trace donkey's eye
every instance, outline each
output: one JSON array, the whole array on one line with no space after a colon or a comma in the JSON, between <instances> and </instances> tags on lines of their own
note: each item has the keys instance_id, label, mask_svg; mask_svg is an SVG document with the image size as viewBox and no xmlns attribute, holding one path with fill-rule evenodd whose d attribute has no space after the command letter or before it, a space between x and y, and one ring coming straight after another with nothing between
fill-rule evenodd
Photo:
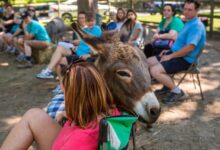
<instances>
[{"instance_id":1,"label":"donkey's eye","mask_svg":"<svg viewBox=\"0 0 220 150\"><path fill-rule=\"evenodd\" d=\"M117 77L122 80L124 80L124 81L129 83L130 82L132 78L132 74L130 70L126 69L119 69L121 70L117 70L116 73Z\"/></svg>"},{"instance_id":2,"label":"donkey's eye","mask_svg":"<svg viewBox=\"0 0 220 150\"><path fill-rule=\"evenodd\" d=\"M124 71L117 71L117 74L121 76L127 77L131 77L131 76L128 72Z\"/></svg>"}]
</instances>

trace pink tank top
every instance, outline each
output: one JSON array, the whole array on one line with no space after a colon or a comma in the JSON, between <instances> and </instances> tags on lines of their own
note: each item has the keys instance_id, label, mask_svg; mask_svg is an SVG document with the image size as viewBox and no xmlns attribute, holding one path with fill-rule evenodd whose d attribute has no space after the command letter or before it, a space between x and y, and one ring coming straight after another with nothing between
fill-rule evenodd
<instances>
[{"instance_id":1,"label":"pink tank top","mask_svg":"<svg viewBox=\"0 0 220 150\"><path fill-rule=\"evenodd\" d=\"M98 143L99 125L99 121L96 127L83 129L76 126L71 126L71 122L69 121L67 121L64 126L61 130L57 137L52 146L52 150L75 150L73 149L82 150L97 150L98 148ZM112 115L115 116L120 115L120 113L117 108L112 111Z\"/></svg>"}]
</instances>

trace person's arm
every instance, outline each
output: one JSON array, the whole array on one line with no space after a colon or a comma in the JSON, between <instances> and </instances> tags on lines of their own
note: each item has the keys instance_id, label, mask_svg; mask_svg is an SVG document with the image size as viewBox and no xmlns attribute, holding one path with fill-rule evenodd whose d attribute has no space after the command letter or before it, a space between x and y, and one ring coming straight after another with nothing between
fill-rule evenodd
<instances>
[{"instance_id":1,"label":"person's arm","mask_svg":"<svg viewBox=\"0 0 220 150\"><path fill-rule=\"evenodd\" d=\"M79 45L80 41L79 39L75 39L77 40L73 40L72 43L74 46Z\"/></svg>"},{"instance_id":2,"label":"person's arm","mask_svg":"<svg viewBox=\"0 0 220 150\"><path fill-rule=\"evenodd\" d=\"M133 34L133 36L128 40L131 41L136 41L141 31L140 27L139 29L136 29Z\"/></svg>"},{"instance_id":3,"label":"person's arm","mask_svg":"<svg viewBox=\"0 0 220 150\"><path fill-rule=\"evenodd\" d=\"M9 25L14 23L14 19L9 20L1 22L4 24L2 25Z\"/></svg>"},{"instance_id":4,"label":"person's arm","mask_svg":"<svg viewBox=\"0 0 220 150\"><path fill-rule=\"evenodd\" d=\"M29 33L27 30L27 26L23 21L23 25L22 25L24 33L25 39L30 40L34 38L34 35Z\"/></svg>"},{"instance_id":5,"label":"person's arm","mask_svg":"<svg viewBox=\"0 0 220 150\"><path fill-rule=\"evenodd\" d=\"M2 20L0 20L0 28L4 29L2 30L5 31L6 30L3 24L2 25Z\"/></svg>"},{"instance_id":6,"label":"person's arm","mask_svg":"<svg viewBox=\"0 0 220 150\"><path fill-rule=\"evenodd\" d=\"M158 39L170 39L175 40L176 39L178 34L177 31L173 30L170 30L169 33L159 34L158 35Z\"/></svg>"},{"instance_id":7,"label":"person's arm","mask_svg":"<svg viewBox=\"0 0 220 150\"><path fill-rule=\"evenodd\" d=\"M23 29L18 28L14 34L12 36L14 37L18 35L22 30Z\"/></svg>"},{"instance_id":8,"label":"person's arm","mask_svg":"<svg viewBox=\"0 0 220 150\"><path fill-rule=\"evenodd\" d=\"M91 58L91 54L87 54L82 56L79 58L86 61L90 56Z\"/></svg>"},{"instance_id":9,"label":"person's arm","mask_svg":"<svg viewBox=\"0 0 220 150\"><path fill-rule=\"evenodd\" d=\"M191 44L184 46L181 50L177 51L174 53L167 55L163 55L161 58L160 62L166 61L170 60L174 58L183 57L187 55L189 53L195 49L195 45L194 44Z\"/></svg>"},{"instance_id":10,"label":"person's arm","mask_svg":"<svg viewBox=\"0 0 220 150\"><path fill-rule=\"evenodd\" d=\"M27 30L24 30L25 39L30 40L34 38L34 35L29 33Z\"/></svg>"},{"instance_id":11,"label":"person's arm","mask_svg":"<svg viewBox=\"0 0 220 150\"><path fill-rule=\"evenodd\" d=\"M140 25L138 24L139 25L134 31L131 37L129 38L128 43L129 44L134 45L134 43L138 38L140 34L142 29L141 28L141 23Z\"/></svg>"},{"instance_id":12,"label":"person's arm","mask_svg":"<svg viewBox=\"0 0 220 150\"><path fill-rule=\"evenodd\" d=\"M55 117L55 119L59 124L60 120L61 122L64 117L67 118L66 111L64 111L60 113Z\"/></svg>"}]
</instances>

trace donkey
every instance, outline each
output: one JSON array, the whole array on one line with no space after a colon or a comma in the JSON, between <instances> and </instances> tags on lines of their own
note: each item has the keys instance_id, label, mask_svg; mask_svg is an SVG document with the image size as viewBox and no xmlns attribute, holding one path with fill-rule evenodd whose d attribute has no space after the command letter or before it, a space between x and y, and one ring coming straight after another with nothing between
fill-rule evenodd
<instances>
[{"instance_id":1,"label":"donkey","mask_svg":"<svg viewBox=\"0 0 220 150\"><path fill-rule=\"evenodd\" d=\"M92 37L85 32L75 23L73 23L72 27L78 34L91 48L93 52L98 55L95 64L101 73L104 77L111 91L116 104L120 108L121 105L124 106L133 111L140 116L141 120L149 124L151 124L155 122L159 116L160 112L160 105L156 97L152 91L150 87L151 83L151 78L148 70L147 59L142 51L131 46L121 43L117 35L105 35L101 38Z\"/></svg>"},{"instance_id":2,"label":"donkey","mask_svg":"<svg viewBox=\"0 0 220 150\"><path fill-rule=\"evenodd\" d=\"M66 30L66 28L64 22L61 18L57 17L55 18L46 25L46 29L52 41L52 42L56 44L60 38L62 38Z\"/></svg>"}]
</instances>

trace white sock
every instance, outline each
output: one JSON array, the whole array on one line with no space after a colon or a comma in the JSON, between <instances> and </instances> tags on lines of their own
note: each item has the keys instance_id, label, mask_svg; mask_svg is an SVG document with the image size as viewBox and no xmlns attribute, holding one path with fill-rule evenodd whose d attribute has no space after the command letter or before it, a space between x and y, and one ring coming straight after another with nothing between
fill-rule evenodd
<instances>
[{"instance_id":1,"label":"white sock","mask_svg":"<svg viewBox=\"0 0 220 150\"><path fill-rule=\"evenodd\" d=\"M170 91L177 94L179 94L181 93L181 89L180 88L176 86L175 88Z\"/></svg>"}]
</instances>

